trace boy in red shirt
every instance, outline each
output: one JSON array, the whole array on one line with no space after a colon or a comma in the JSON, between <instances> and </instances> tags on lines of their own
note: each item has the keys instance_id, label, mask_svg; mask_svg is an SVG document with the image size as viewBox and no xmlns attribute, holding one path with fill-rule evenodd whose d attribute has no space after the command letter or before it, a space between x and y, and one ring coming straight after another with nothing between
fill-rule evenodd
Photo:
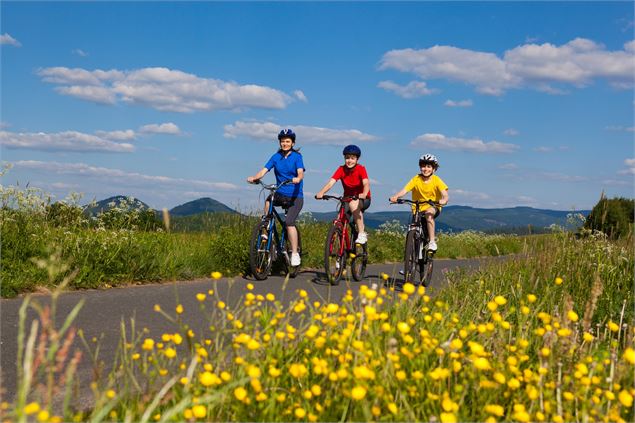
<instances>
[{"instance_id":1,"label":"boy in red shirt","mask_svg":"<svg viewBox=\"0 0 635 423\"><path fill-rule=\"evenodd\" d=\"M370 185L367 173L365 167L357 162L361 154L361 149L355 145L349 145L344 148L343 153L345 160L345 164L337 169L331 178L320 191L315 196L316 199L321 199L325 193L331 189L337 180L341 180L344 191L344 196L357 196L359 200L351 200L348 205L358 229L358 236L354 243L363 244L367 242L367 234L364 229L363 212L370 207L371 200Z\"/></svg>"}]
</instances>

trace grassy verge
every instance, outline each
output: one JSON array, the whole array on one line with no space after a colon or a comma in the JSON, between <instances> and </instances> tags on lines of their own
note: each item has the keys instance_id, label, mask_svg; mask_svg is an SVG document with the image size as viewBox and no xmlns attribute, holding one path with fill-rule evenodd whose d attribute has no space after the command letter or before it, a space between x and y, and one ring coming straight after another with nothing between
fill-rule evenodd
<instances>
[{"instance_id":1,"label":"grassy verge","mask_svg":"<svg viewBox=\"0 0 635 423\"><path fill-rule=\"evenodd\" d=\"M93 221L76 214L74 219L51 218L44 206L27 208L0 210L0 230L2 254L2 297L11 297L20 293L33 291L42 286L51 289L63 279L63 274L53 281L49 280L46 272L38 268L34 260L49 256L55 252L78 273L68 286L73 289L94 288L162 280L188 279L209 276L210 272L218 270L227 275L236 275L249 272L249 243L252 227L257 223L256 219L243 216L219 216L219 224L210 225L210 232L186 232L144 231L128 223L135 220L124 214ZM520 237L471 233L453 235L440 235L438 258L468 257L514 253L521 251L525 241ZM372 231L370 235L369 248L371 263L403 260L404 232ZM303 242L303 268L322 268L324 244L329 225L324 223L307 223L299 225Z\"/></svg>"},{"instance_id":2,"label":"grassy verge","mask_svg":"<svg viewBox=\"0 0 635 423\"><path fill-rule=\"evenodd\" d=\"M272 294L256 295L248 288L238 305L230 309L214 290L197 293L201 318L209 323L209 331L194 333L181 323L182 306L156 312L173 323L173 329L154 339L123 325L120 353L112 374L98 378L91 385L95 406L87 411L74 409L71 401L55 410L51 401L55 390L72 384L55 383L62 377L69 378L75 365L69 351L56 355L71 323L60 330L53 329L49 312L42 311L42 328L20 326L19 399L1 406L2 420L81 421L427 421L549 421L633 421L634 373L635 363L632 278L635 261L632 243L612 243L600 238L576 239L564 234L527 247L528 258L492 266L475 275L452 273L449 286L432 298L422 289L406 283L401 292L383 285L383 277L363 287L355 298L350 292L338 303L319 304L300 289L290 305L283 305ZM38 351L53 351L40 360L38 369L32 366Z\"/></svg>"}]
</instances>

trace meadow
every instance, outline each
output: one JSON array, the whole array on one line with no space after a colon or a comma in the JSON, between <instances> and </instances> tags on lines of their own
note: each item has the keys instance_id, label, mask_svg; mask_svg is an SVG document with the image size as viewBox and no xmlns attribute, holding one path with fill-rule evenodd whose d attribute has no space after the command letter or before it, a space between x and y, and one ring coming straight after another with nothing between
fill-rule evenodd
<instances>
[{"instance_id":1,"label":"meadow","mask_svg":"<svg viewBox=\"0 0 635 423\"><path fill-rule=\"evenodd\" d=\"M300 288L291 303L284 306L273 294L255 295L248 284L238 305L230 306L213 287L196 294L201 319L210 323L208 330L196 334L179 320L184 308L176 302L172 310L154 306L157 317L170 321L174 329L153 338L134 328L134 321L121 327L121 345L112 373L98 376L88 388L72 383L78 359L70 347L76 337L82 338L88 358L99 348L74 329L72 312L61 329L54 327L52 314L28 297L21 310L18 394L16 401L0 405L1 419L15 421L310 421L468 421L633 422L634 370L635 363L632 277L635 264L632 241L610 241L597 234L580 239L563 232L529 248L526 258L496 264L474 274L450 273L448 286L431 297L424 288L407 283L397 289L386 284L389 274L367 282L354 297L350 291L339 303L319 303ZM80 389L91 389L94 405L89 409L75 409L72 399ZM40 322L26 328L24 318L30 306L40 313ZM56 265L49 263L50 277L55 278Z\"/></svg>"},{"instance_id":2,"label":"meadow","mask_svg":"<svg viewBox=\"0 0 635 423\"><path fill-rule=\"evenodd\" d=\"M65 289L126 283L151 276L157 279L211 274L215 278L244 271L247 251L244 245L253 219L232 217L210 233L179 233L141 228L142 219L125 211L89 221L73 208L53 216L39 193L21 193L2 208L3 296L45 287L52 291L51 308L40 305L36 297L26 296L20 311L16 399L0 403L0 421L115 421L136 422L191 421L462 421L633 422L635 343L633 280L635 261L632 237L615 241L590 230L579 237L564 231L541 237L489 237L473 233L443 236L440 245L446 256L523 253L473 273L447 273L448 285L432 294L414 283L391 286L392 274L365 280L356 296L350 290L340 302L321 302L302 289L293 293L293 301L283 303L273 294L255 294L248 283L238 304L220 297L214 283L196 295L201 320L209 323L207 329L197 334L182 322L183 306L176 300L172 309L153 306L158 319L166 319L173 328L154 338L131 322L122 322L119 352L109 373L98 371L89 386L81 385L75 374L80 360L92 360L96 370L105 368L99 363L99 343L85 338L75 319L81 302L59 327L55 325L55 299ZM376 261L400 260L403 249L403 230L389 225L372 234L371 255ZM320 266L325 226L307 221L302 226L306 249L305 266ZM90 408L79 408L74 401L82 391L93 395ZM27 327L26 317L30 309L40 317Z\"/></svg>"},{"instance_id":3,"label":"meadow","mask_svg":"<svg viewBox=\"0 0 635 423\"><path fill-rule=\"evenodd\" d=\"M0 223L2 278L0 293L3 298L13 297L21 293L54 289L70 271L77 272L69 283L68 289L104 288L146 282L183 280L210 276L211 271L220 271L229 276L237 276L249 273L249 242L253 226L257 223L257 219L249 216L223 214L204 216L205 221L195 230L189 230L182 220L175 219L168 225L155 221L153 213L128 208L123 204L95 216L84 215L76 197L53 204L47 194L35 188L22 190L15 187L3 187L1 193ZM474 257L517 253L523 250L526 238L504 235L489 235L473 232L440 235L441 248L437 257L442 258ZM369 263L397 262L402 260L406 229L395 222L388 222L382 229L370 232ZM324 244L329 225L305 219L299 224L303 245L302 268L322 269ZM62 262L68 264L68 270L52 281L45 270L37 266L36 260L48 257L53 254L59 255Z\"/></svg>"}]
</instances>

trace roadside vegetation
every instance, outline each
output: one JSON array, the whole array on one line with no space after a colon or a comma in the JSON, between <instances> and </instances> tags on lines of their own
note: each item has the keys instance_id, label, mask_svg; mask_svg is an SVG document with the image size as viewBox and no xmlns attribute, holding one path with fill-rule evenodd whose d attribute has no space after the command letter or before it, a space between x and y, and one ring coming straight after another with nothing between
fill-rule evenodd
<instances>
[{"instance_id":1,"label":"roadside vegetation","mask_svg":"<svg viewBox=\"0 0 635 423\"><path fill-rule=\"evenodd\" d=\"M11 186L1 188L0 224L2 277L1 294L4 298L38 290L52 290L71 271L78 272L69 283L69 289L103 288L127 284L208 277L212 271L220 271L229 276L249 273L249 239L257 218L236 214L210 214L187 218L169 218L165 221L159 220L152 211L131 207L132 201L121 203L94 216L85 214L77 196L53 204L47 193L32 187L24 189ZM527 239L509 235L490 235L474 232L465 232L457 234L440 234L439 258L464 258L518 253L524 248ZM371 263L402 261L405 236L405 228L395 221L384 224L379 230L370 231L369 254ZM314 222L308 214L299 226L302 236L304 269L322 269L324 241L330 224ZM72 264L67 272L52 280L48 278L47 272L37 266L36 259L58 253L63 261Z\"/></svg>"},{"instance_id":2,"label":"roadside vegetation","mask_svg":"<svg viewBox=\"0 0 635 423\"><path fill-rule=\"evenodd\" d=\"M237 304L219 296L214 282L196 295L200 317L209 327L197 333L182 322L183 306L177 301L169 308L154 307L158 319L167 319L173 328L154 338L130 322L122 324L119 354L109 374L97 373L90 387L78 386L74 376L80 354L71 348L76 337L83 341L83 359L92 359L95 370L104 368L98 361L99 344L86 339L73 326L74 311L61 328L54 327L54 309L45 308L28 296L21 309L18 369L18 395L14 401L0 404L1 421L159 421L410 421L627 422L633 420L635 354L632 277L635 264L632 237L615 242L596 232L579 238L563 231L528 246L526 257L495 264L475 274L450 273L448 286L433 295L409 283L393 286L393 275L382 275L361 285L358 296L350 292L339 303L327 303L304 290L295 291L289 304L271 294L255 294L250 283ZM54 280L65 269L58 256L38 264ZM76 409L73 399L81 392L92 392L92 408ZM30 307L40 314L40 319L28 328L24 321Z\"/></svg>"}]
</instances>

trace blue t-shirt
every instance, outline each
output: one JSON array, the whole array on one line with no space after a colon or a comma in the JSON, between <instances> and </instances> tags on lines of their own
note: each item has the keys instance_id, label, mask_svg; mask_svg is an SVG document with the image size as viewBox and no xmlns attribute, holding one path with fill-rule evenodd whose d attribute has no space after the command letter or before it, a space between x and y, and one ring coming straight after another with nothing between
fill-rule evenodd
<instances>
[{"instance_id":1,"label":"blue t-shirt","mask_svg":"<svg viewBox=\"0 0 635 423\"><path fill-rule=\"evenodd\" d=\"M277 185L283 182L298 176L298 169L304 169L303 159L301 154L295 151L293 151L285 158L281 152L275 153L264 166L269 170L274 169ZM298 184L288 184L282 187L278 191L278 193L287 197L296 198L303 198L303 180Z\"/></svg>"}]
</instances>

